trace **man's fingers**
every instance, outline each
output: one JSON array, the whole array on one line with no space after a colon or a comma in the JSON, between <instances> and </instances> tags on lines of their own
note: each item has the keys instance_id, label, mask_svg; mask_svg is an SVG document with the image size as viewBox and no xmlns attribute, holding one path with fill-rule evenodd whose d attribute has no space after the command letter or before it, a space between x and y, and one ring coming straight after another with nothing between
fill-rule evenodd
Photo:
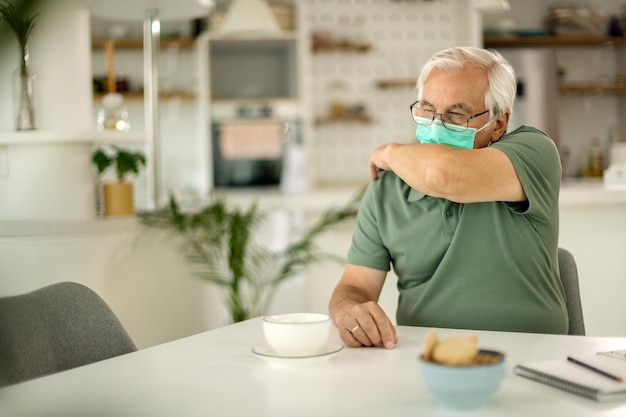
<instances>
[{"instance_id":1,"label":"man's fingers","mask_svg":"<svg viewBox=\"0 0 626 417\"><path fill-rule=\"evenodd\" d=\"M396 343L395 329L386 314L378 304L373 302L369 302L355 306L353 313L357 319L361 332L354 332L357 339L366 346L384 346L391 349Z\"/></svg>"},{"instance_id":2,"label":"man's fingers","mask_svg":"<svg viewBox=\"0 0 626 417\"><path fill-rule=\"evenodd\" d=\"M350 347L373 346L384 347L390 349L394 347L398 340L394 327L384 311L376 302L370 301L363 303L354 305L336 316L336 324L341 338L345 345Z\"/></svg>"},{"instance_id":3,"label":"man's fingers","mask_svg":"<svg viewBox=\"0 0 626 417\"><path fill-rule=\"evenodd\" d=\"M357 341L363 346L373 346L374 344L370 338L367 332L362 326L358 326L358 327L353 329L351 332L352 337Z\"/></svg>"},{"instance_id":4,"label":"man's fingers","mask_svg":"<svg viewBox=\"0 0 626 417\"><path fill-rule=\"evenodd\" d=\"M371 162L369 164L369 174L371 179L376 179L380 170L376 165Z\"/></svg>"},{"instance_id":5,"label":"man's fingers","mask_svg":"<svg viewBox=\"0 0 626 417\"><path fill-rule=\"evenodd\" d=\"M379 339L377 342L377 346L383 346L386 348L390 349L394 347L398 340L396 333L395 328L384 312L381 314L377 314L373 316L379 335Z\"/></svg>"}]
</instances>

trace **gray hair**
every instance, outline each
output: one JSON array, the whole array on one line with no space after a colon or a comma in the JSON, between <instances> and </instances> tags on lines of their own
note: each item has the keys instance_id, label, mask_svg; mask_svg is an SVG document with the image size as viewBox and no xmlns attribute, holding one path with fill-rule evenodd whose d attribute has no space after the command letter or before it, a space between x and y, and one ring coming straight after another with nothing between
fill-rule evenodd
<instances>
[{"instance_id":1,"label":"gray hair","mask_svg":"<svg viewBox=\"0 0 626 417\"><path fill-rule=\"evenodd\" d=\"M466 65L473 65L487 69L488 87L485 96L485 107L490 110L491 117L500 117L507 111L511 113L516 94L516 78L515 71L502 55L496 51L472 47L453 47L441 51L433 55L423 66L417 82L418 99L422 99L422 92L425 81L432 70L436 69L446 72L462 69Z\"/></svg>"}]
</instances>

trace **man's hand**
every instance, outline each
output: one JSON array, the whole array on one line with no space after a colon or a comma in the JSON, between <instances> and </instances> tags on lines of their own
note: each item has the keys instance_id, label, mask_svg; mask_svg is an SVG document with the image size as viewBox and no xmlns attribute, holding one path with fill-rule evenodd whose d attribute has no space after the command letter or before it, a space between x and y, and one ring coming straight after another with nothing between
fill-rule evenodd
<instances>
[{"instance_id":1,"label":"man's hand","mask_svg":"<svg viewBox=\"0 0 626 417\"><path fill-rule=\"evenodd\" d=\"M369 301L361 304L356 304L349 308L340 311L335 315L334 320L342 340L347 346L354 347L370 346L383 347L388 349L392 349L398 341L395 329L390 320L377 302Z\"/></svg>"},{"instance_id":2,"label":"man's hand","mask_svg":"<svg viewBox=\"0 0 626 417\"><path fill-rule=\"evenodd\" d=\"M391 170L387 162L387 153L388 149L396 145L395 143L390 143L381 146L373 150L370 155L368 163L369 167L369 171L371 179L376 179L380 171L386 171Z\"/></svg>"},{"instance_id":3,"label":"man's hand","mask_svg":"<svg viewBox=\"0 0 626 417\"><path fill-rule=\"evenodd\" d=\"M379 297L386 277L386 271L379 270L352 264L347 264L341 279L335 288L329 304L330 313L342 340L349 347L373 346L384 347L391 349L398 341L394 327L384 311L376 301Z\"/></svg>"}]
</instances>

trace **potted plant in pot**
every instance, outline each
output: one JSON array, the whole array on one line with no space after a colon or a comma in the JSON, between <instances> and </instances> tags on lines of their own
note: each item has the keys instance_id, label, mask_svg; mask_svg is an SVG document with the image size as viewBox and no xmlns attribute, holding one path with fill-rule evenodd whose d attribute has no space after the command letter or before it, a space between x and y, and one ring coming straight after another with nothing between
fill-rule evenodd
<instances>
[{"instance_id":1,"label":"potted plant in pot","mask_svg":"<svg viewBox=\"0 0 626 417\"><path fill-rule=\"evenodd\" d=\"M103 175L109 168L114 166L117 181L113 182L104 182L102 187L103 191L104 216L119 216L132 215L135 213L134 204L134 190L133 183L126 181L127 175L132 174L137 175L141 167L146 165L145 155L139 151L133 151L124 149L112 144L108 151L102 148L97 149L92 155L92 160L96 166L99 176Z\"/></svg>"}]
</instances>

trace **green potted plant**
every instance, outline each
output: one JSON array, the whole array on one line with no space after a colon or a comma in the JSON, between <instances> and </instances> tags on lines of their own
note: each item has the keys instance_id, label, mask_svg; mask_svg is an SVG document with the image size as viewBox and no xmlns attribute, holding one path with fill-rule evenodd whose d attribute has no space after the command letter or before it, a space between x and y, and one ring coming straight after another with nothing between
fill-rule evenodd
<instances>
[{"instance_id":1,"label":"green potted plant","mask_svg":"<svg viewBox=\"0 0 626 417\"><path fill-rule=\"evenodd\" d=\"M130 174L138 175L141 167L146 165L145 155L139 151L133 151L124 149L112 144L109 149L99 148L92 155L92 161L95 165L99 176L101 176L110 168L114 166L117 181L113 182L104 182L102 187L103 193L104 216L124 216L135 214L134 203L134 190L133 183L126 180L127 176Z\"/></svg>"},{"instance_id":2,"label":"green potted plant","mask_svg":"<svg viewBox=\"0 0 626 417\"><path fill-rule=\"evenodd\" d=\"M254 203L246 209L230 206L221 198L193 213L183 212L174 198L170 197L169 206L153 211L138 214L144 225L171 229L183 236L183 254L195 267L194 271L197 276L223 288L231 322L239 322L265 313L279 284L292 277L307 265L322 260L345 261L342 257L326 253L315 243L320 235L345 222L355 218L362 193L360 190L345 206L325 210L318 219L304 229L297 240L290 242L284 250L276 252L261 246L254 239L255 233L268 215Z\"/></svg>"}]
</instances>

